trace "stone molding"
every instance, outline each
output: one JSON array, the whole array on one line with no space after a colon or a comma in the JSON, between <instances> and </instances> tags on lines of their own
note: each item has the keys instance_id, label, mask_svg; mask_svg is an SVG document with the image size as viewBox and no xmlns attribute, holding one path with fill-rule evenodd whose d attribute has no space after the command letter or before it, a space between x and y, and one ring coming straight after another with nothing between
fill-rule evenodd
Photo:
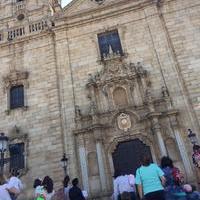
<instances>
[{"instance_id":1,"label":"stone molding","mask_svg":"<svg viewBox=\"0 0 200 200\"><path fill-rule=\"evenodd\" d=\"M121 142L127 141L129 140L138 139L144 143L145 144L149 146L152 146L153 143L152 139L148 136L144 135L141 133L142 134L136 133L138 134L126 135L128 136L118 137L114 138L112 142L110 143L109 144L106 149L106 152L108 152L112 154L116 149L117 145Z\"/></svg>"},{"instance_id":2,"label":"stone molding","mask_svg":"<svg viewBox=\"0 0 200 200\"><path fill-rule=\"evenodd\" d=\"M4 87L4 89L7 89L13 86L21 84L24 85L25 88L28 88L29 84L28 86L28 82L27 80L29 76L29 72L25 71L22 71L14 70L10 72L7 76L3 77Z\"/></svg>"},{"instance_id":3,"label":"stone molding","mask_svg":"<svg viewBox=\"0 0 200 200\"><path fill-rule=\"evenodd\" d=\"M19 108L16 108L25 111L28 109L27 100L27 90L29 87L28 76L29 78L29 72L25 71L12 70L7 76L3 77L4 91L7 95L7 110L5 110L6 115L7 114L10 114L11 111L10 106L10 91L11 87L21 85L25 86L24 87L24 106Z\"/></svg>"}]
</instances>

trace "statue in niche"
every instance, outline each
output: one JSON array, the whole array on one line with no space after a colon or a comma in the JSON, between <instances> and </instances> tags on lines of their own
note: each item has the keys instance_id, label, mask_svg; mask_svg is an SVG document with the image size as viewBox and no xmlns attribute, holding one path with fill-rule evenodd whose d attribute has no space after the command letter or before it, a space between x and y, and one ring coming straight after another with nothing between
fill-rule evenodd
<instances>
[{"instance_id":1,"label":"statue in niche","mask_svg":"<svg viewBox=\"0 0 200 200\"><path fill-rule=\"evenodd\" d=\"M162 89L162 97L169 97L169 92L167 87L166 86L162 86L161 91Z\"/></svg>"},{"instance_id":2,"label":"statue in niche","mask_svg":"<svg viewBox=\"0 0 200 200\"><path fill-rule=\"evenodd\" d=\"M134 63L130 63L129 68L132 73L136 73L136 67Z\"/></svg>"},{"instance_id":3,"label":"statue in niche","mask_svg":"<svg viewBox=\"0 0 200 200\"><path fill-rule=\"evenodd\" d=\"M94 76L95 81L100 81L100 72L98 71L95 76L95 78Z\"/></svg>"},{"instance_id":4,"label":"statue in niche","mask_svg":"<svg viewBox=\"0 0 200 200\"><path fill-rule=\"evenodd\" d=\"M94 83L95 82L95 78L91 75L93 74L88 74L88 82L90 83Z\"/></svg>"},{"instance_id":5,"label":"statue in niche","mask_svg":"<svg viewBox=\"0 0 200 200\"><path fill-rule=\"evenodd\" d=\"M136 68L138 73L142 73L140 74L144 73L144 70L142 66L141 62L137 62Z\"/></svg>"},{"instance_id":6,"label":"statue in niche","mask_svg":"<svg viewBox=\"0 0 200 200\"><path fill-rule=\"evenodd\" d=\"M96 103L92 100L91 99L90 106L90 114L93 115L97 112L97 108Z\"/></svg>"},{"instance_id":7,"label":"statue in niche","mask_svg":"<svg viewBox=\"0 0 200 200\"><path fill-rule=\"evenodd\" d=\"M145 95L146 99L148 102L152 102L153 99L151 89L148 87L145 92Z\"/></svg>"},{"instance_id":8,"label":"statue in niche","mask_svg":"<svg viewBox=\"0 0 200 200\"><path fill-rule=\"evenodd\" d=\"M77 105L75 105L75 112L76 118L80 118L81 116L81 111L79 106Z\"/></svg>"},{"instance_id":9,"label":"statue in niche","mask_svg":"<svg viewBox=\"0 0 200 200\"><path fill-rule=\"evenodd\" d=\"M106 88L105 85L102 89L103 94L107 97L108 97L108 93Z\"/></svg>"}]
</instances>

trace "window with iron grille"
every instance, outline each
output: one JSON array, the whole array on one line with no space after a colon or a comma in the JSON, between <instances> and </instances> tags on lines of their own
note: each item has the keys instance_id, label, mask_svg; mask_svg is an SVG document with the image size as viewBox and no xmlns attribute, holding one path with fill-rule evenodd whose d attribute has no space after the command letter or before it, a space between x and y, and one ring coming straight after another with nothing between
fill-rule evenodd
<instances>
[{"instance_id":1,"label":"window with iron grille","mask_svg":"<svg viewBox=\"0 0 200 200\"><path fill-rule=\"evenodd\" d=\"M99 34L98 35L98 40L99 46L101 57L101 58L105 58L103 57L106 56L110 53L109 50L111 49L113 53L114 53L118 54L123 55L123 54L120 38L117 30L115 30L113 31L107 32Z\"/></svg>"},{"instance_id":2,"label":"window with iron grille","mask_svg":"<svg viewBox=\"0 0 200 200\"><path fill-rule=\"evenodd\" d=\"M18 143L16 144L11 144L9 145L10 157L10 169L14 169L12 168L19 169L23 169L25 168L25 164L24 149L25 149L24 147L24 143Z\"/></svg>"},{"instance_id":3,"label":"window with iron grille","mask_svg":"<svg viewBox=\"0 0 200 200\"><path fill-rule=\"evenodd\" d=\"M24 86L22 85L18 85L20 86L14 86L10 88L10 109L14 109L16 108L23 107L24 105Z\"/></svg>"}]
</instances>

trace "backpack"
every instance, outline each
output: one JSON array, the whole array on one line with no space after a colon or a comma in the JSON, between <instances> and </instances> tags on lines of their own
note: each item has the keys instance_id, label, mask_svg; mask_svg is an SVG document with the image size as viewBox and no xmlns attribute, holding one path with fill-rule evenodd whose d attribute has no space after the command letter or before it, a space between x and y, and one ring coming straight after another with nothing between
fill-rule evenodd
<instances>
[{"instance_id":1,"label":"backpack","mask_svg":"<svg viewBox=\"0 0 200 200\"><path fill-rule=\"evenodd\" d=\"M37 196L36 200L45 200L46 198L42 195L38 197Z\"/></svg>"},{"instance_id":2,"label":"backpack","mask_svg":"<svg viewBox=\"0 0 200 200\"><path fill-rule=\"evenodd\" d=\"M178 168L174 167L172 170L172 175L174 179L175 184L179 184L179 185L183 184L184 180L184 176L183 175Z\"/></svg>"}]
</instances>

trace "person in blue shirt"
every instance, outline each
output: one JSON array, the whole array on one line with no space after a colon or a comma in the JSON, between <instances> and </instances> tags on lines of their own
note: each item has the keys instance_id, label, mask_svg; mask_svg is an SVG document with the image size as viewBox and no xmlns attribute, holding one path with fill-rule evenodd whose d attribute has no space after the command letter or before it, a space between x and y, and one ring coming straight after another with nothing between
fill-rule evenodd
<instances>
[{"instance_id":1,"label":"person in blue shirt","mask_svg":"<svg viewBox=\"0 0 200 200\"><path fill-rule=\"evenodd\" d=\"M142 166L136 170L136 184L138 188L139 195L142 200L143 196L145 199L146 200L165 200L165 196L164 189L163 185L165 184L165 180L163 171L157 165L153 163L151 163L151 159L147 156L143 156L142 161Z\"/></svg>"}]
</instances>

